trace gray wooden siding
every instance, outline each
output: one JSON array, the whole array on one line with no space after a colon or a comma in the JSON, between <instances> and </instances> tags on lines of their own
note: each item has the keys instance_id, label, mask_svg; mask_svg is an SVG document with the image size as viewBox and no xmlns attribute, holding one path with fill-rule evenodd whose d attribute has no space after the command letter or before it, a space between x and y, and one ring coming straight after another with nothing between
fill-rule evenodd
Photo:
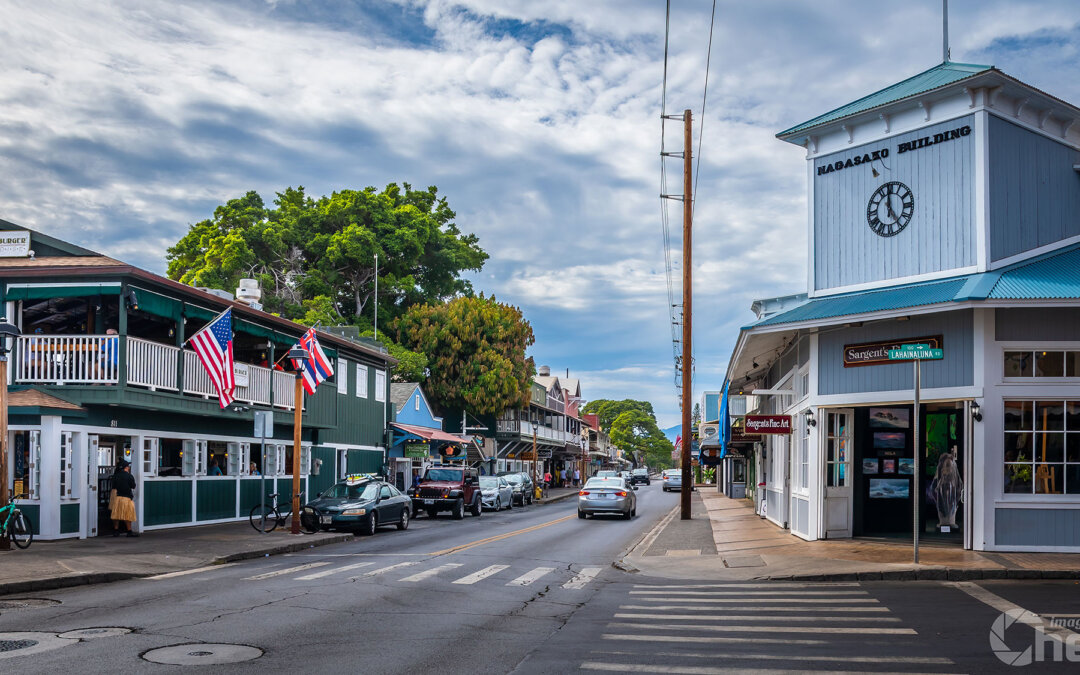
<instances>
[{"instance_id":1,"label":"gray wooden siding","mask_svg":"<svg viewBox=\"0 0 1080 675\"><path fill-rule=\"evenodd\" d=\"M917 316L906 322L885 322L831 332L823 332L819 338L819 393L824 395L865 392L906 390L913 386L913 369L910 362L876 365L848 368L843 368L843 346L853 344L942 334L944 342L944 360L924 362L922 366L922 387L927 388L969 386L973 384L973 313L970 309L925 316Z\"/></svg>"},{"instance_id":2,"label":"gray wooden siding","mask_svg":"<svg viewBox=\"0 0 1080 675\"><path fill-rule=\"evenodd\" d=\"M973 124L973 115L958 119L823 157L814 161L814 216L815 288L819 290L954 269L974 265L976 261L974 218L974 132L961 138L901 154L896 151L900 143ZM914 215L906 229L893 237L882 238L870 230L866 217L869 198L877 188L889 181L900 181L914 192ZM870 166L861 165L817 176L817 167L865 155L884 148L890 151L883 170L882 162L872 162L881 175L874 179Z\"/></svg>"},{"instance_id":3,"label":"gray wooden siding","mask_svg":"<svg viewBox=\"0 0 1080 675\"><path fill-rule=\"evenodd\" d=\"M995 312L995 340L1000 341L1029 341L1033 342L1052 341L1068 341L1077 340L1080 335L1080 308L1054 308L1026 307L1024 308L998 308Z\"/></svg>"},{"instance_id":4,"label":"gray wooden siding","mask_svg":"<svg viewBox=\"0 0 1080 675\"><path fill-rule=\"evenodd\" d=\"M1080 151L992 115L989 119L989 190L990 258L995 261L1080 234L1080 174L1071 167L1080 161Z\"/></svg>"},{"instance_id":5,"label":"gray wooden siding","mask_svg":"<svg viewBox=\"0 0 1080 675\"><path fill-rule=\"evenodd\" d=\"M1003 546L1080 546L1080 510L1044 508L1034 509L1020 509L998 508L995 512L995 545Z\"/></svg>"}]
</instances>

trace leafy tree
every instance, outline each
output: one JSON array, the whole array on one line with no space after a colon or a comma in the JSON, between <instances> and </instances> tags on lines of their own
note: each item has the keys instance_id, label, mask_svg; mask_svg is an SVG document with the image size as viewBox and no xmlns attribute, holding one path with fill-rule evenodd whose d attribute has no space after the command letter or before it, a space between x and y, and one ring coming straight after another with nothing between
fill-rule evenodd
<instances>
[{"instance_id":1,"label":"leafy tree","mask_svg":"<svg viewBox=\"0 0 1080 675\"><path fill-rule=\"evenodd\" d=\"M415 382L424 383L428 376L428 358L424 353L408 349L389 338L384 332L376 340L387 349L390 356L397 360L391 374L391 380L399 382ZM362 337L374 338L373 330L360 333Z\"/></svg>"},{"instance_id":2,"label":"leafy tree","mask_svg":"<svg viewBox=\"0 0 1080 675\"><path fill-rule=\"evenodd\" d=\"M695 429L700 425L701 419L701 409L699 403L695 403L692 411L691 420L691 427Z\"/></svg>"},{"instance_id":3,"label":"leafy tree","mask_svg":"<svg viewBox=\"0 0 1080 675\"><path fill-rule=\"evenodd\" d=\"M627 411L635 410L640 412L652 419L655 426L655 414L651 403L647 401L641 401L629 399L619 400L597 399L587 403L583 411L587 414L597 414L601 429L610 435L613 423L618 416Z\"/></svg>"},{"instance_id":4,"label":"leafy tree","mask_svg":"<svg viewBox=\"0 0 1080 675\"><path fill-rule=\"evenodd\" d=\"M532 329L518 308L497 302L494 297L486 298L482 294L478 297L460 297L441 305L428 304L412 306L394 324L399 344L428 356L430 372L425 389L443 409L465 409L472 415L497 414L508 408L526 406L530 396L531 378L535 371L533 359L524 353L535 341Z\"/></svg>"},{"instance_id":5,"label":"leafy tree","mask_svg":"<svg viewBox=\"0 0 1080 675\"><path fill-rule=\"evenodd\" d=\"M363 326L375 298L375 256L378 256L379 322L390 322L412 304L441 302L459 295L472 295L472 286L460 273L480 270L488 257L473 234L463 234L453 221L456 215L434 187L416 191L408 184L390 184L384 189L345 190L316 199L306 196L303 186L278 193L272 209L253 191L217 207L212 218L192 225L187 234L168 250L168 277L183 283L234 291L240 278L253 277L260 281L265 309L291 319L331 318L331 312Z\"/></svg>"},{"instance_id":6,"label":"leafy tree","mask_svg":"<svg viewBox=\"0 0 1080 675\"><path fill-rule=\"evenodd\" d=\"M671 465L671 444L658 427L654 416L636 408L630 408L618 415L611 425L609 436L614 444L625 451L633 452L635 457L644 458L649 467L665 467Z\"/></svg>"}]
</instances>

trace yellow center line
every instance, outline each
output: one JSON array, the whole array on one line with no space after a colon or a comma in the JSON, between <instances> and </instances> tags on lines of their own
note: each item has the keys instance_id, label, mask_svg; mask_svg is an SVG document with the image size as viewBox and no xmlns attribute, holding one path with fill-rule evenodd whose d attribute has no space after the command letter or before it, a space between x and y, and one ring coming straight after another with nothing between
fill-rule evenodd
<instances>
[{"instance_id":1,"label":"yellow center line","mask_svg":"<svg viewBox=\"0 0 1080 675\"><path fill-rule=\"evenodd\" d=\"M511 537L527 533L556 524L570 520L577 516L572 515L519 530L506 533L486 538L428 554L433 556L449 554L490 543L498 541Z\"/></svg>"}]
</instances>

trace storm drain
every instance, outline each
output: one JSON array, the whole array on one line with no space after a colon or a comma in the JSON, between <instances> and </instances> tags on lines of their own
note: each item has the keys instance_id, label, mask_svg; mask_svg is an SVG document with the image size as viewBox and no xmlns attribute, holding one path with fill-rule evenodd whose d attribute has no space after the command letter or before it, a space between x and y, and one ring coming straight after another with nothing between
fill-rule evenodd
<instances>
[{"instance_id":1,"label":"storm drain","mask_svg":"<svg viewBox=\"0 0 1080 675\"><path fill-rule=\"evenodd\" d=\"M263 651L257 648L245 645L227 644L213 644L195 643L197 644L178 645L150 650L142 655L143 659L151 662L170 665L193 666L220 665L242 662L257 659L262 655Z\"/></svg>"},{"instance_id":2,"label":"storm drain","mask_svg":"<svg viewBox=\"0 0 1080 675\"><path fill-rule=\"evenodd\" d=\"M62 638L50 633L32 632L5 632L0 634L0 659L10 658L35 654L63 647L78 642L77 640Z\"/></svg>"},{"instance_id":3,"label":"storm drain","mask_svg":"<svg viewBox=\"0 0 1080 675\"><path fill-rule=\"evenodd\" d=\"M0 611L7 610L27 609L34 608L49 607L61 604L59 601L41 598L17 598L11 599L0 600Z\"/></svg>"},{"instance_id":4,"label":"storm drain","mask_svg":"<svg viewBox=\"0 0 1080 675\"><path fill-rule=\"evenodd\" d=\"M130 633L131 629L120 627L97 627L74 630L59 634L59 638L85 640L109 637L113 637Z\"/></svg>"}]
</instances>

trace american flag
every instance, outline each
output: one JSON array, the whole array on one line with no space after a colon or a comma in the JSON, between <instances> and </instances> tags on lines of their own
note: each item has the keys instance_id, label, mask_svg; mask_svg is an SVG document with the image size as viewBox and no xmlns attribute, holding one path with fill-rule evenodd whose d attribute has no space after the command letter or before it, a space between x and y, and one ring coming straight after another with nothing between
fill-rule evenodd
<instances>
[{"instance_id":1,"label":"american flag","mask_svg":"<svg viewBox=\"0 0 1080 675\"><path fill-rule=\"evenodd\" d=\"M315 328L310 328L293 348L299 347L305 349L310 356L301 366L300 362L293 360L293 366L297 369L302 369L302 383L305 391L310 395L314 395L316 387L325 380L334 375L334 372L329 359L322 350L315 333Z\"/></svg>"},{"instance_id":2,"label":"american flag","mask_svg":"<svg viewBox=\"0 0 1080 675\"><path fill-rule=\"evenodd\" d=\"M231 309L227 309L189 340L216 389L218 390L220 407L223 409L232 403L235 386Z\"/></svg>"}]
</instances>

